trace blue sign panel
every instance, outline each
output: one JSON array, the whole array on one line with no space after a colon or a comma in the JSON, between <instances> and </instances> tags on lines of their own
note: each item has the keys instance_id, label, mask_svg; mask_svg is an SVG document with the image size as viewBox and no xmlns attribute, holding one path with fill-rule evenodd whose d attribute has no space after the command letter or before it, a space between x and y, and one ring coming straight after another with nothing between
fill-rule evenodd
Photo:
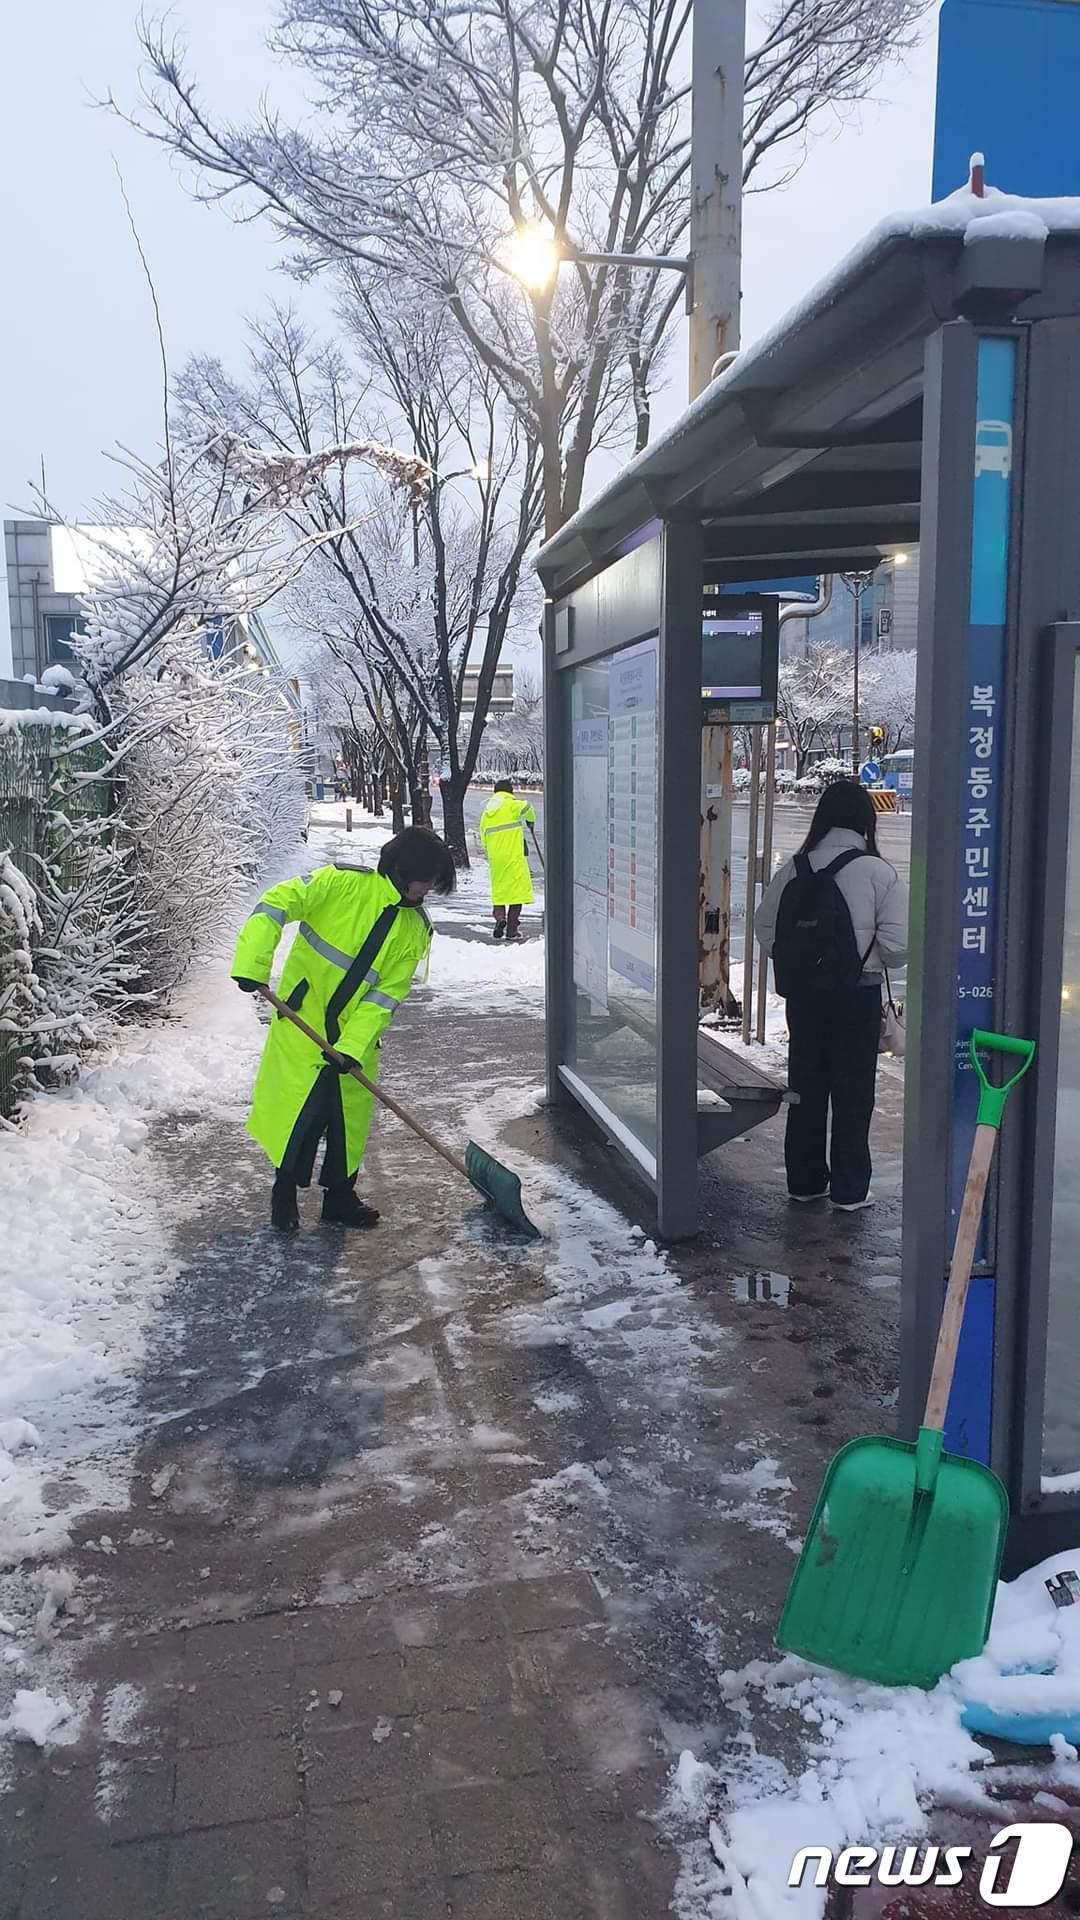
<instances>
[{"instance_id":1,"label":"blue sign panel","mask_svg":"<svg viewBox=\"0 0 1080 1920\"><path fill-rule=\"evenodd\" d=\"M868 787L873 785L881 780L881 767L879 761L869 760L862 764L859 771L859 776L862 783Z\"/></svg>"},{"instance_id":2,"label":"blue sign panel","mask_svg":"<svg viewBox=\"0 0 1080 1920\"><path fill-rule=\"evenodd\" d=\"M954 1233L974 1134L979 1087L968 1053L971 1030L995 1027L995 948L1000 832L1001 788L1005 758L1003 683L1007 613L1017 348L1014 339L986 337L978 347L971 565L965 706L965 744L957 799L962 821L962 860L957 907L957 968L951 1164L951 1229ZM994 1251L985 1217L967 1305L946 1427L946 1445L951 1451L989 1463L995 1294Z\"/></svg>"},{"instance_id":3,"label":"blue sign panel","mask_svg":"<svg viewBox=\"0 0 1080 1920\"><path fill-rule=\"evenodd\" d=\"M820 589L819 575L784 577L765 580L752 581L720 586L719 593L728 596L743 596L751 594L774 595L783 600L804 600L812 602L817 599Z\"/></svg>"},{"instance_id":4,"label":"blue sign panel","mask_svg":"<svg viewBox=\"0 0 1080 1920\"><path fill-rule=\"evenodd\" d=\"M1075 0L944 0L939 19L938 73L932 196L936 201L966 184L972 151L985 151L988 182L1008 192L1036 197L1080 194L1080 142L1077 138L1075 87L1067 77L1080 74L1080 9Z\"/></svg>"}]
</instances>

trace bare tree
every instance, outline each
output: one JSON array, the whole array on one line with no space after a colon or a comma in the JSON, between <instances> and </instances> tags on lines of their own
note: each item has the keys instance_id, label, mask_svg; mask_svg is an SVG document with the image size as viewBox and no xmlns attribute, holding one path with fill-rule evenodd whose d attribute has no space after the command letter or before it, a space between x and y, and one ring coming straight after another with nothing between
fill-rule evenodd
<instances>
[{"instance_id":1,"label":"bare tree","mask_svg":"<svg viewBox=\"0 0 1080 1920\"><path fill-rule=\"evenodd\" d=\"M340 526L310 530L304 539L285 538L300 503L334 471L344 473L355 460L368 464L419 499L430 478L426 466L369 440L344 442L291 455L259 449L238 433L219 427L177 443L170 430L162 458L149 462L127 453L119 458L128 480L126 490L101 505L102 526L90 542L93 580L83 604L87 630L78 643L82 673L101 721L110 719L109 689L127 673L151 662L163 646L205 641L206 634L257 610L292 584L318 547L343 530Z\"/></svg>"},{"instance_id":2,"label":"bare tree","mask_svg":"<svg viewBox=\"0 0 1080 1920\"><path fill-rule=\"evenodd\" d=\"M236 195L268 216L306 273L344 265L390 275L396 288L413 287L435 315L448 312L541 448L546 531L550 534L580 506L588 458L597 445L648 441L652 394L682 287L669 274L569 263L553 284L526 293L504 272L506 242L515 229L538 223L562 250L672 254L686 235L689 209L689 0L487 0L466 9L453 0L283 0L272 46L302 69L319 108L301 127L287 125L268 107L248 126L217 122L203 103L181 48L165 27L143 25L148 80L134 122L195 166L198 194L214 201ZM745 181L758 189L791 177L817 116L866 98L881 67L912 44L929 0L777 0L746 63Z\"/></svg>"},{"instance_id":3,"label":"bare tree","mask_svg":"<svg viewBox=\"0 0 1080 1920\"><path fill-rule=\"evenodd\" d=\"M401 432L419 469L432 475L422 494L381 500L360 513L355 478L343 468L306 493L292 516L299 546L317 537L323 550L305 577L300 621L354 679L354 690L411 787L415 816L427 783L420 775L429 740L436 749L445 834L457 861L467 864L463 801L474 771L500 657L521 611L519 601L525 559L540 524L538 446L486 367L468 352L445 313L432 318L403 304L399 291L351 276L346 285L343 320L367 381L361 386L339 352L317 347L291 315L279 310L258 328L250 381L238 386L215 361L195 362L181 381L180 398L197 434L234 423L284 449L306 450L319 433L353 433L361 413L382 438ZM465 673L472 665L478 680L467 723L462 725Z\"/></svg>"},{"instance_id":4,"label":"bare tree","mask_svg":"<svg viewBox=\"0 0 1080 1920\"><path fill-rule=\"evenodd\" d=\"M917 657L916 651L873 648L865 651L862 656L861 675L863 711L867 723L881 731L874 756L893 753L913 743L915 732Z\"/></svg>"},{"instance_id":5,"label":"bare tree","mask_svg":"<svg viewBox=\"0 0 1080 1920\"><path fill-rule=\"evenodd\" d=\"M796 757L796 776L801 777L806 770L807 759L815 745L824 745L830 732L840 729L850 717L852 693L852 655L841 648L824 641L810 644L805 656L781 662L778 679L777 713L785 726Z\"/></svg>"}]
</instances>

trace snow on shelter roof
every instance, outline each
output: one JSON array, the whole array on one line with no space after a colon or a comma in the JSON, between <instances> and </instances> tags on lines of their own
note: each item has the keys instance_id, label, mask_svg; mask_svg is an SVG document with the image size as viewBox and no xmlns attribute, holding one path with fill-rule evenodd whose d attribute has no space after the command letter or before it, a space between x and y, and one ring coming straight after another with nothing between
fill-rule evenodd
<instances>
[{"instance_id":1,"label":"snow on shelter roof","mask_svg":"<svg viewBox=\"0 0 1080 1920\"><path fill-rule=\"evenodd\" d=\"M542 548L536 561L549 592L561 592L604 567L673 511L710 518L702 500L710 479L754 446L779 445L764 426L770 403L782 397L798 403L828 361L833 371L880 360L906 329L913 349L908 357L908 390L896 381L891 396L892 407L921 393L922 343L929 331L958 312L955 269L978 240L1025 244L1020 254L1058 239L1080 242L1080 197L1034 200L987 188L982 197L965 188L928 207L889 214L771 328L740 355L674 423L608 483ZM875 397L870 378L845 421L869 423L887 413L884 385ZM786 446L810 445L794 436Z\"/></svg>"}]
</instances>

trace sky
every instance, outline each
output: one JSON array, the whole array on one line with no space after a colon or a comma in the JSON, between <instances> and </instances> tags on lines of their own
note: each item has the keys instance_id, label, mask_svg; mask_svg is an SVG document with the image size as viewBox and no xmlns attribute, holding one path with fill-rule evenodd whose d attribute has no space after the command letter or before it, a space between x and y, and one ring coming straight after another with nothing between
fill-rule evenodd
<instances>
[{"instance_id":1,"label":"sky","mask_svg":"<svg viewBox=\"0 0 1080 1920\"><path fill-rule=\"evenodd\" d=\"M119 444L151 456L160 438L162 377L149 295L124 208L119 169L156 285L171 366L178 368L192 352L212 352L235 365L242 355L245 321L272 299L293 299L314 320L328 317L328 304L317 290L296 290L278 265L279 248L265 223L236 224L224 209L195 205L175 161L93 103L111 89L122 103L135 101L138 75L137 0L54 0L47 6L10 9L0 79L0 157L3 161L5 298L0 304L0 517L28 507L44 461L49 499L65 518L101 519L93 503L122 487L123 472L110 457ZM747 196L744 218L744 345L780 316L882 213L929 199L934 77L933 24L921 48L879 78L876 100L841 121L820 126L800 175L783 191ZM299 84L262 46L274 0L174 0L169 15L189 45L193 67L211 104L239 119L264 91L286 111L303 105ZM681 410L686 369L679 358L672 363L670 392L655 414L658 427ZM5 588L0 588L0 673L9 665Z\"/></svg>"}]
</instances>

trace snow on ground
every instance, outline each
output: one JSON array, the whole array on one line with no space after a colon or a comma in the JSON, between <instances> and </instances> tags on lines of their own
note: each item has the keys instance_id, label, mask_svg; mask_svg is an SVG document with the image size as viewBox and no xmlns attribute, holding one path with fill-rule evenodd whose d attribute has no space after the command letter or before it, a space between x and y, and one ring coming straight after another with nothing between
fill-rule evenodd
<instances>
[{"instance_id":1,"label":"snow on ground","mask_svg":"<svg viewBox=\"0 0 1080 1920\"><path fill-rule=\"evenodd\" d=\"M0 1321L0 1571L62 1551L73 1519L82 1511L124 1504L126 1445L134 1439L134 1387L145 1329L172 1275L166 1251L173 1222L163 1214L148 1155L151 1124L165 1114L243 1114L263 1033L252 1003L227 986L229 947L223 943L178 995L169 1020L144 1028L129 1027L73 1086L41 1095L31 1106L21 1131L5 1134L0 1159L0 1205L10 1277ZM509 950L448 937L438 941L428 992L469 1006L505 1004L543 1011L543 943L538 937ZM388 829L359 815L355 834L345 834L344 808L318 808L304 865L347 855L374 866ZM486 868L467 876L461 897L435 909L440 925L482 916L486 903ZM63 1495L53 1498L44 1490L62 1479Z\"/></svg>"},{"instance_id":2,"label":"snow on ground","mask_svg":"<svg viewBox=\"0 0 1080 1920\"><path fill-rule=\"evenodd\" d=\"M145 1326L171 1275L165 1249L171 1223L162 1216L148 1150L151 1122L167 1112L206 1113L240 1107L246 1096L261 1034L249 1005L236 994L222 995L218 971L206 968L178 998L172 1019L159 1026L127 1030L108 1056L86 1068L77 1084L36 1099L20 1132L5 1134L0 1155L0 1216L4 1221L8 1280L0 1326L0 1568L62 1548L75 1513L124 1500L122 1460L112 1449L132 1436L134 1374ZM45 1495L43 1485L63 1477L63 1506Z\"/></svg>"},{"instance_id":3,"label":"snow on ground","mask_svg":"<svg viewBox=\"0 0 1080 1920\"><path fill-rule=\"evenodd\" d=\"M152 1123L168 1115L202 1121L211 1113L242 1117L263 1032L251 1002L227 987L228 952L222 947L177 996L170 1019L151 1027L129 1027L74 1085L38 1096L19 1131L5 1132L0 1147L0 1218L4 1223L6 1284L0 1314L0 1597L6 1629L0 1648L0 1735L53 1747L77 1740L84 1707L79 1692L64 1684L69 1650L53 1646L57 1613L92 1619L92 1581L82 1593L58 1560L77 1516L90 1511L126 1508L131 1453L138 1439L137 1380L147 1330L176 1269L168 1254L177 1215L160 1198L150 1147ZM53 1649L46 1686L19 1685L41 1649ZM98 1550L110 1554L113 1542L103 1534Z\"/></svg>"},{"instance_id":4,"label":"snow on ground","mask_svg":"<svg viewBox=\"0 0 1080 1920\"><path fill-rule=\"evenodd\" d=\"M738 1753L720 1772L685 1752L672 1778L667 1817L687 1836L679 1903L682 1920L710 1920L721 1912L735 1920L821 1920L827 1892L808 1883L797 1889L786 1885L792 1861L801 1848L915 1842L926 1834L932 1805L1000 1816L1001 1806L984 1791L980 1778L991 1757L961 1723L966 1703L978 1700L1000 1712L1057 1714L1065 1724L1080 1712L1080 1606L1057 1610L1046 1592L1045 1579L1080 1563L1080 1550L1073 1549L1000 1586L988 1645L980 1658L963 1662L933 1690L878 1687L817 1668L791 1656L759 1662L721 1676L723 1694L744 1722ZM759 1750L754 1727L764 1707L790 1718L810 1741L810 1762L798 1776ZM1046 1784L1080 1787L1076 1751L1058 1737L1046 1765ZM710 1811L710 1848L699 1837Z\"/></svg>"},{"instance_id":5,"label":"snow on ground","mask_svg":"<svg viewBox=\"0 0 1080 1920\"><path fill-rule=\"evenodd\" d=\"M228 985L231 924L161 1024L126 1028L74 1085L38 1096L19 1131L5 1134L0 1152L0 1217L4 1222L8 1280L0 1323L0 1579L5 1607L26 1627L39 1603L28 1569L63 1552L73 1521L83 1512L125 1506L129 1450L137 1438L135 1391L146 1329L174 1273L167 1252L175 1219L163 1209L148 1148L153 1123L167 1114L242 1118L264 1032L254 1005ZM474 1008L489 1006L543 1013L543 948L538 907L526 922L533 937L511 950L456 937L474 923L489 930L485 866L481 860L453 900L433 904L435 925L444 929L424 994ZM345 833L345 807L315 808L308 850L283 872L339 858L374 867L389 828L356 812L356 832Z\"/></svg>"},{"instance_id":6,"label":"snow on ground","mask_svg":"<svg viewBox=\"0 0 1080 1920\"><path fill-rule=\"evenodd\" d=\"M470 1013L484 1010L544 1013L543 880L534 872L535 903L523 911L521 943L508 945L493 942L486 859L474 849L470 868L459 875L456 893L450 897L430 896L425 906L435 931L427 977L419 976L413 992L451 1001ZM389 824L353 809L353 832L345 831L345 805L326 803L312 807L308 849L314 864L333 861L374 868L391 830Z\"/></svg>"}]
</instances>

